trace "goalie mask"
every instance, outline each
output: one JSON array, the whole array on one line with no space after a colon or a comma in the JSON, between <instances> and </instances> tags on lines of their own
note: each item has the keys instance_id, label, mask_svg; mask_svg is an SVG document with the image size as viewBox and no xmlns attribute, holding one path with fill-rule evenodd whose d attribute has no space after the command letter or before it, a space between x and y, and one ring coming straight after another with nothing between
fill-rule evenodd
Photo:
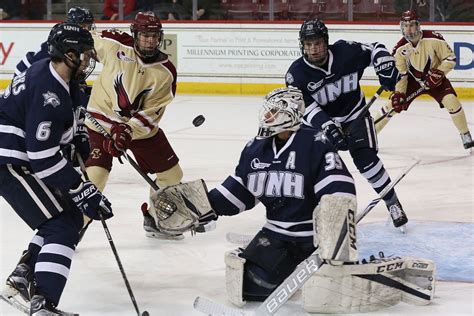
<instances>
[{"instance_id":1,"label":"goalie mask","mask_svg":"<svg viewBox=\"0 0 474 316\"><path fill-rule=\"evenodd\" d=\"M421 33L420 23L419 22L419 18L416 12L411 10L403 12L400 21L400 27L402 34L406 40L413 42L414 41L418 41L420 37Z\"/></svg>"},{"instance_id":2,"label":"goalie mask","mask_svg":"<svg viewBox=\"0 0 474 316\"><path fill-rule=\"evenodd\" d=\"M139 12L137 13L133 22L130 27L131 32L134 38L134 47L136 51L141 57L146 58L152 58L159 53L159 47L161 46L163 38L163 34L162 25L158 17L153 12L149 11L147 12Z\"/></svg>"},{"instance_id":3,"label":"goalie mask","mask_svg":"<svg viewBox=\"0 0 474 316\"><path fill-rule=\"evenodd\" d=\"M299 128L304 113L305 107L302 92L297 88L289 86L289 87L275 89L266 95L264 99L262 108L259 114L259 129L256 137L260 139L276 135L284 131L295 131Z\"/></svg>"}]
</instances>

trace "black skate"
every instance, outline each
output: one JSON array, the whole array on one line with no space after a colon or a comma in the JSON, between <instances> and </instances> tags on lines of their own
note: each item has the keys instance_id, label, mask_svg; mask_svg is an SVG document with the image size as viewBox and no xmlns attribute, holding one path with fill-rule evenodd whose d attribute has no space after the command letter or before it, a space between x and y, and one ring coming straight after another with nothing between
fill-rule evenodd
<instances>
[{"instance_id":1,"label":"black skate","mask_svg":"<svg viewBox=\"0 0 474 316\"><path fill-rule=\"evenodd\" d=\"M56 307L50 302L42 296L40 295L36 295L31 299L30 312L29 316L55 316L59 315L68 316L79 316L79 314L73 313L64 312L60 310L56 309Z\"/></svg>"},{"instance_id":2,"label":"black skate","mask_svg":"<svg viewBox=\"0 0 474 316\"><path fill-rule=\"evenodd\" d=\"M464 134L461 134L461 136L464 148L467 149L474 147L474 141L472 139L470 132L468 132Z\"/></svg>"},{"instance_id":3,"label":"black skate","mask_svg":"<svg viewBox=\"0 0 474 316\"><path fill-rule=\"evenodd\" d=\"M25 302L29 302L32 296L34 273L30 267L30 266L25 263L30 257L29 251L25 251L20 259L18 264L13 271L9 276L6 281L6 287L2 294L6 297L10 298L14 297L19 294Z\"/></svg>"},{"instance_id":4,"label":"black skate","mask_svg":"<svg viewBox=\"0 0 474 316\"><path fill-rule=\"evenodd\" d=\"M154 219L149 213L148 207L147 203L143 203L141 208L144 218L143 228L144 228L147 237L168 240L180 240L184 239L184 235L178 233L174 234L165 232L161 230L157 227Z\"/></svg>"},{"instance_id":5,"label":"black skate","mask_svg":"<svg viewBox=\"0 0 474 316\"><path fill-rule=\"evenodd\" d=\"M408 222L408 219L399 201L396 202L390 205L388 205L388 209L393 222L393 225L398 228L404 225Z\"/></svg>"}]
</instances>

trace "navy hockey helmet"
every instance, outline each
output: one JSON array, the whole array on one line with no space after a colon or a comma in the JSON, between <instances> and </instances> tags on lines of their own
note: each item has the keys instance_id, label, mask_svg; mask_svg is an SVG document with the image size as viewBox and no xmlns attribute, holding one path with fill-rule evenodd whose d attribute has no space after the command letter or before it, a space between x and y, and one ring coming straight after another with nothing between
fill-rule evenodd
<instances>
[{"instance_id":1,"label":"navy hockey helmet","mask_svg":"<svg viewBox=\"0 0 474 316\"><path fill-rule=\"evenodd\" d=\"M93 15L89 9L82 7L73 7L68 11L67 16L65 22L78 24L85 28L89 30L91 30L95 29L95 21Z\"/></svg>"},{"instance_id":2,"label":"navy hockey helmet","mask_svg":"<svg viewBox=\"0 0 474 316\"><path fill-rule=\"evenodd\" d=\"M406 10L408 11L403 12L400 19L400 27L402 34L405 38L406 40L411 41L417 40L421 33L421 29L418 15L416 11L410 10ZM408 26L412 24L416 24L416 30L413 32L409 32Z\"/></svg>"},{"instance_id":3,"label":"navy hockey helmet","mask_svg":"<svg viewBox=\"0 0 474 316\"><path fill-rule=\"evenodd\" d=\"M301 52L307 61L308 59L304 49L304 41L314 39L323 38L327 46L328 44L328 30L326 26L323 21L317 18L313 18L315 19L310 19L303 22L300 29L299 34L299 43Z\"/></svg>"},{"instance_id":4,"label":"navy hockey helmet","mask_svg":"<svg viewBox=\"0 0 474 316\"><path fill-rule=\"evenodd\" d=\"M159 51L159 47L161 46L163 38L163 34L162 25L160 19L151 10L146 12L138 12L135 17L130 27L131 32L134 38L134 45L137 52L143 57L152 57L156 55ZM149 35L155 35L155 38L151 37L146 40L152 41L150 45L141 46L139 42L139 33L146 33Z\"/></svg>"},{"instance_id":5,"label":"navy hockey helmet","mask_svg":"<svg viewBox=\"0 0 474 316\"><path fill-rule=\"evenodd\" d=\"M94 42L91 33L77 24L64 22L57 24L52 28L48 37L48 52L51 57L55 57L64 60L69 60L76 66L75 71L77 71L85 57L85 53L93 53L89 56L89 64L82 70L82 74L74 74L75 79L84 80L88 77L95 67L95 57ZM66 54L73 52L78 57L78 61L74 61Z\"/></svg>"},{"instance_id":6,"label":"navy hockey helmet","mask_svg":"<svg viewBox=\"0 0 474 316\"><path fill-rule=\"evenodd\" d=\"M305 105L302 93L298 88L290 86L286 87L274 89L265 96L262 107L259 114L259 129L256 137L260 139L276 135L285 131L296 131L300 126L305 109Z\"/></svg>"}]
</instances>

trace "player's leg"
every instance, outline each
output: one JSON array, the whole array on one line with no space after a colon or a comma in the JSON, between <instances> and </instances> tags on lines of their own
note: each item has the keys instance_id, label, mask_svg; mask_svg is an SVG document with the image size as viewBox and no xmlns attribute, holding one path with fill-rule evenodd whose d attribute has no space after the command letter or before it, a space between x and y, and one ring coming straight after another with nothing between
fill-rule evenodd
<instances>
[{"instance_id":1,"label":"player's leg","mask_svg":"<svg viewBox=\"0 0 474 316\"><path fill-rule=\"evenodd\" d=\"M455 126L460 134L463 145L465 149L472 148L474 144L468 127L465 113L461 104L456 96L455 92L448 80L446 79L438 93L434 95L435 99L443 106L445 107L450 115L452 121Z\"/></svg>"},{"instance_id":2,"label":"player's leg","mask_svg":"<svg viewBox=\"0 0 474 316\"><path fill-rule=\"evenodd\" d=\"M309 256L315 250L312 240L305 242L291 242L278 239L269 234L265 230L261 230L243 251L238 250L226 253L226 280L227 290L229 298L234 304L242 306L245 301L264 301L273 291L295 268L298 264Z\"/></svg>"},{"instance_id":3,"label":"player's leg","mask_svg":"<svg viewBox=\"0 0 474 316\"><path fill-rule=\"evenodd\" d=\"M380 111L376 112L374 116L374 120L379 122L376 125L376 134L380 133L382 129L386 126L392 117L397 114L395 111L391 112L392 108L392 104L390 98L387 103L381 107Z\"/></svg>"},{"instance_id":4,"label":"player's leg","mask_svg":"<svg viewBox=\"0 0 474 316\"><path fill-rule=\"evenodd\" d=\"M86 171L90 181L102 192L104 191L112 166L112 161L113 157L103 148L103 142L105 138L102 134L95 132L90 129L88 129L91 152L88 159L85 163ZM92 219L88 218L87 216L83 215L84 219L84 225L80 233L80 241L88 228L88 226L92 223Z\"/></svg>"},{"instance_id":5,"label":"player's leg","mask_svg":"<svg viewBox=\"0 0 474 316\"><path fill-rule=\"evenodd\" d=\"M79 232L83 224L83 219L82 214L75 206L64 210L60 215L55 216L38 227L38 233L43 236L44 243L38 255L34 270L35 276L35 286L34 295L31 300L31 312L33 316L36 311L39 316L43 312L59 313L56 307L59 303L62 294L67 281L72 261L76 246L79 241Z\"/></svg>"},{"instance_id":6,"label":"player's leg","mask_svg":"<svg viewBox=\"0 0 474 316\"><path fill-rule=\"evenodd\" d=\"M385 169L383 164L377 154L378 148L377 139L372 117L366 117L351 129L350 133L347 137L347 141L350 153L356 166L361 174L364 176L376 192L380 194L391 181L390 177ZM394 189L393 189L385 195L384 200L391 216L395 227L399 227L407 223L408 220L401 204L399 201Z\"/></svg>"},{"instance_id":7,"label":"player's leg","mask_svg":"<svg viewBox=\"0 0 474 316\"><path fill-rule=\"evenodd\" d=\"M19 294L27 301L31 298L31 286L33 282L41 288L46 288L46 293L57 292L56 296L50 299L58 302L65 283L64 276L60 275L60 283L55 282L57 271L63 272L70 267L70 249L74 250L75 245L78 241L79 231L83 223L82 214L78 209L70 209L69 204L60 196L52 192L40 179L25 168L7 165L0 168L0 194L12 207L19 216L28 224L31 229L38 229L37 233L29 244L28 251L24 253L19 263L7 280L7 288L5 292L7 297ZM71 217L57 234L52 234L49 227L52 225L58 227L57 222ZM35 273L33 278L33 270Z\"/></svg>"},{"instance_id":8,"label":"player's leg","mask_svg":"<svg viewBox=\"0 0 474 316\"><path fill-rule=\"evenodd\" d=\"M383 128L387 125L391 118L398 113L394 111L390 112L393 108L391 99L389 99L387 103L383 106L381 108L379 112L375 113L374 120L378 123L375 125L376 129L376 133L379 134ZM410 105L413 100L417 97L417 95L413 96L413 94L420 89L420 86L413 78L409 77L407 83L406 96L412 96L410 100L407 100L408 106ZM385 117L382 119L380 118Z\"/></svg>"},{"instance_id":9,"label":"player's leg","mask_svg":"<svg viewBox=\"0 0 474 316\"><path fill-rule=\"evenodd\" d=\"M160 129L156 135L147 139L132 141L130 148L134 155L141 170L146 173L155 173L156 179L154 180L158 187L164 187L181 183L183 175L182 169L179 164L179 160L162 130ZM155 191L150 186L150 194L149 209L147 204L142 205L142 210L144 217L144 222L143 226L147 236L162 239L182 239L185 237L181 234L171 234L162 232L156 225L157 213L151 200L151 194Z\"/></svg>"}]
</instances>

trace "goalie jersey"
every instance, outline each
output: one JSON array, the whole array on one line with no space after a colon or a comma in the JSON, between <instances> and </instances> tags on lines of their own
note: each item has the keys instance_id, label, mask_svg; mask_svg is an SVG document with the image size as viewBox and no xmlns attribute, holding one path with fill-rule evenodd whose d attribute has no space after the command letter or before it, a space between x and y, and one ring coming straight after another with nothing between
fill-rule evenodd
<instances>
[{"instance_id":1,"label":"goalie jersey","mask_svg":"<svg viewBox=\"0 0 474 316\"><path fill-rule=\"evenodd\" d=\"M328 61L327 70L310 64L302 57L293 62L288 71L285 78L287 86L293 86L299 88L303 93L306 109L304 118L307 124L319 128L330 119L341 124L350 122L358 117L366 104L364 95L360 87L359 82L363 75L365 68L371 65L377 66L389 59L393 59L389 51L381 43L366 44L349 41L340 40L328 47Z\"/></svg>"},{"instance_id":2,"label":"goalie jersey","mask_svg":"<svg viewBox=\"0 0 474 316\"><path fill-rule=\"evenodd\" d=\"M291 136L283 146L279 149L275 141L276 137L251 140L242 151L240 159L234 175L230 176L221 184L209 192L209 199L212 206L218 215L234 215L252 208L260 202L266 207L266 222L263 229L281 239L296 241L312 241L313 235L312 214L321 197L326 194L334 194L355 195L355 188L353 179L340 157L329 144L324 143L314 129L301 128Z\"/></svg>"},{"instance_id":3,"label":"goalie jersey","mask_svg":"<svg viewBox=\"0 0 474 316\"><path fill-rule=\"evenodd\" d=\"M128 34L117 30L107 30L93 34L94 44L99 62L103 64L103 70L94 83L91 96L88 105L88 111L105 127L108 132L113 122L126 123L132 128L133 139L142 139L152 137L157 133L159 128L158 124L164 114L165 108L173 99L175 95L177 75L175 67L163 52L159 61L143 61L134 50L134 38ZM96 127L92 123L87 122L88 128L98 132Z\"/></svg>"},{"instance_id":4,"label":"goalie jersey","mask_svg":"<svg viewBox=\"0 0 474 316\"><path fill-rule=\"evenodd\" d=\"M18 74L7 88L0 100L0 165L8 164L25 167L32 172L48 186L66 192L74 185L80 181L80 175L69 161L61 155L60 148L72 141L77 129L77 122L79 118L79 106L84 106L85 97L77 82L71 81L67 84L52 67L48 58L34 63L26 72Z\"/></svg>"}]
</instances>

